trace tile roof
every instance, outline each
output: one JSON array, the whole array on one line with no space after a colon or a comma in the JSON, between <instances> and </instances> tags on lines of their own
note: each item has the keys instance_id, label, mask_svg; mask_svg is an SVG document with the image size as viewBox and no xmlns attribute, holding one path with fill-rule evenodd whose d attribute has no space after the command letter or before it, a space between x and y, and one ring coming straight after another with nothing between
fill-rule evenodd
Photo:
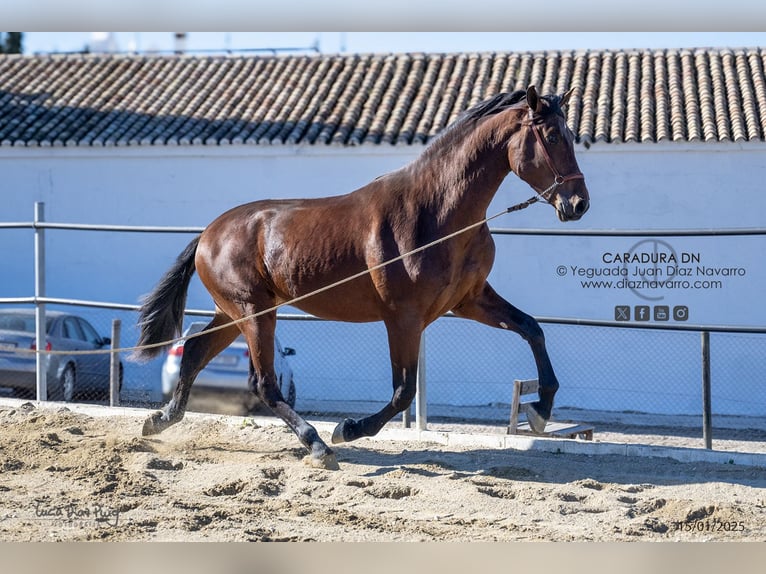
<instances>
[{"instance_id":1,"label":"tile roof","mask_svg":"<svg viewBox=\"0 0 766 574\"><path fill-rule=\"evenodd\" d=\"M95 55L0 56L0 146L73 146L269 144L402 145L425 143L468 107L500 91L514 91L534 82L542 93L561 93L571 86L578 88L567 110L569 124L580 142L763 141L766 130L766 49L727 49L712 49L422 54L369 54L262 56L173 56Z\"/></svg>"}]
</instances>

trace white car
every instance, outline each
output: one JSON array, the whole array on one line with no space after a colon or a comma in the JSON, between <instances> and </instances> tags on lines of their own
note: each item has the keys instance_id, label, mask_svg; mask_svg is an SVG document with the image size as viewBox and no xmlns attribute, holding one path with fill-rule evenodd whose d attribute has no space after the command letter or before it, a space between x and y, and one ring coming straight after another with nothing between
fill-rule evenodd
<instances>
[{"instance_id":1,"label":"white car","mask_svg":"<svg viewBox=\"0 0 766 574\"><path fill-rule=\"evenodd\" d=\"M192 385L196 389L230 391L249 391L248 383L250 359L248 347L243 337L239 336L234 342L215 357L208 364L199 374ZM296 394L293 372L286 357L294 355L296 350L288 347L283 348L275 336L275 351L274 366L281 392L286 401L293 408L295 404ZM183 340L170 348L162 369L162 391L166 401L170 398L179 379L179 374L184 345ZM182 335L187 336L203 330L207 323L203 322L192 322Z\"/></svg>"}]
</instances>

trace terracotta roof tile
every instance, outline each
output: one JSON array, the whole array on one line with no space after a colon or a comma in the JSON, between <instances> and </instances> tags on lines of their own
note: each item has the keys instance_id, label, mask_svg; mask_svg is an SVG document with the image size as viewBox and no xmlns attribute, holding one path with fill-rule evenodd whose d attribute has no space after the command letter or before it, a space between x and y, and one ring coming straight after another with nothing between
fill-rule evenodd
<instances>
[{"instance_id":1,"label":"terracotta roof tile","mask_svg":"<svg viewBox=\"0 0 766 574\"><path fill-rule=\"evenodd\" d=\"M766 54L762 48L723 49L628 50L434 54L249 56L118 56L96 55L42 56L0 56L0 146L272 145L276 144L405 145L426 143L465 109L498 92L522 89L534 82L542 93L560 93L575 86L566 117L579 142L763 141L766 133Z\"/></svg>"},{"instance_id":2,"label":"terracotta roof tile","mask_svg":"<svg viewBox=\"0 0 766 574\"><path fill-rule=\"evenodd\" d=\"M747 56L749 72L743 70L743 74L752 78L753 83L754 113L753 123L760 127L759 131L753 133L753 137L757 139L763 139L766 132L766 105L766 82L764 79L764 59L765 55L755 50L747 51Z\"/></svg>"},{"instance_id":3,"label":"terracotta roof tile","mask_svg":"<svg viewBox=\"0 0 766 574\"><path fill-rule=\"evenodd\" d=\"M668 55L667 68L667 86L670 105L669 117L670 119L670 136L673 141L683 141L686 137L684 106L684 91L683 91L681 66L679 53L675 52Z\"/></svg>"}]
</instances>

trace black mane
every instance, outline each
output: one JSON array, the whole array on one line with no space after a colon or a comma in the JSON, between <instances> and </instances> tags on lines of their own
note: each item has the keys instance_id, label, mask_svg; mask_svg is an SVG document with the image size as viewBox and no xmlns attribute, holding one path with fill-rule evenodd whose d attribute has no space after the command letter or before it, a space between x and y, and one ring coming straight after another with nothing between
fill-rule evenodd
<instances>
[{"instance_id":1,"label":"black mane","mask_svg":"<svg viewBox=\"0 0 766 574\"><path fill-rule=\"evenodd\" d=\"M493 115L526 100L526 90L518 90L511 93L499 93L479 103L465 111L458 119L455 123L465 120L476 119ZM547 113L555 113L563 116L563 112L560 105L561 97L557 95L548 95L539 97L547 103Z\"/></svg>"},{"instance_id":2,"label":"black mane","mask_svg":"<svg viewBox=\"0 0 766 574\"><path fill-rule=\"evenodd\" d=\"M461 113L455 121L449 125L435 138L431 141L431 145L447 139L463 128L472 124L478 120L497 114L526 100L526 90L519 90L512 92L502 92L482 101ZM557 95L547 95L539 97L547 103L546 113L555 113L563 117L564 115L560 105L561 97Z\"/></svg>"},{"instance_id":3,"label":"black mane","mask_svg":"<svg viewBox=\"0 0 766 574\"><path fill-rule=\"evenodd\" d=\"M511 93L499 93L479 103L465 111L455 123L467 120L478 119L498 113L525 100L526 98L526 92L522 90L518 90Z\"/></svg>"}]
</instances>

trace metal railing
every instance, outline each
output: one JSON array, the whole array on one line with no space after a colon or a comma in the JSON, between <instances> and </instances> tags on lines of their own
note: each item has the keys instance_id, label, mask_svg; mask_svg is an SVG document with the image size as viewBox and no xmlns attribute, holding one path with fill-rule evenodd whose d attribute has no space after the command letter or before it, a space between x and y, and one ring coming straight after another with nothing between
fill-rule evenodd
<instances>
[{"instance_id":1,"label":"metal railing","mask_svg":"<svg viewBox=\"0 0 766 574\"><path fill-rule=\"evenodd\" d=\"M33 297L12 297L0 298L0 304L30 304L36 307L36 349L45 349L45 308L46 304L71 305L126 311L136 311L140 307L136 305L46 297L45 268L45 229L112 232L117 233L164 233L183 234L200 233L205 227L136 226L53 223L45 221L43 203L38 201L35 205L35 217L33 222L0 222L0 229L34 229L35 284ZM703 436L707 449L712 447L712 427L709 336L711 332L730 333L766 334L766 327L757 327L729 325L633 323L613 321L558 317L538 317L540 323L589 327L602 327L628 329L699 332L701 337L700 357L703 405ZM501 235L572 236L606 237L731 236L766 235L766 229L746 228L734 229L628 230L559 230L537 229L492 229L492 234ZM425 431L427 424L425 357L425 337L422 337L416 397L416 426ZM47 400L46 370L43 366L44 353L37 353L37 376L36 389L38 400ZM279 313L278 318L283 320L318 321L323 320L309 315ZM190 315L213 316L213 311L188 309L186 313ZM409 411L403 414L405 425L410 425ZM119 353L121 349L115 348L112 353Z\"/></svg>"}]
</instances>

